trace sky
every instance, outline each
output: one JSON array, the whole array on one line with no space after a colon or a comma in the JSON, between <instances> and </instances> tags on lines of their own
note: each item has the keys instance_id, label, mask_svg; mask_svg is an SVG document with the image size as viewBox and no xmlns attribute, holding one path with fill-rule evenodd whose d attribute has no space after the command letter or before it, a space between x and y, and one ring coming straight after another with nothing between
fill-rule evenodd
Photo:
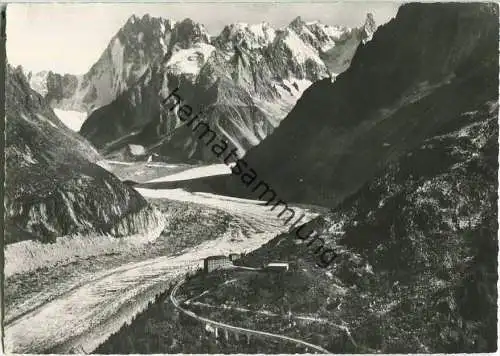
<instances>
[{"instance_id":1,"label":"sky","mask_svg":"<svg viewBox=\"0 0 500 356\"><path fill-rule=\"evenodd\" d=\"M361 1L339 2L262 2L236 2L208 1L165 3L147 3L143 0L141 4L136 3L106 4L101 3L59 4L49 3L9 4L7 8L7 59L11 65L22 65L25 69L34 71L51 70L60 73L83 74L97 61L111 39L132 15L142 16L147 13L155 17L162 17L179 21L188 17L195 21L203 24L212 35L219 33L225 25L236 22L255 23L266 21L276 28L283 27L298 16L307 21L317 20L330 25L342 25L353 27L362 24L368 12L372 12L377 24L385 23L395 16L399 3L393 2Z\"/></svg>"}]
</instances>

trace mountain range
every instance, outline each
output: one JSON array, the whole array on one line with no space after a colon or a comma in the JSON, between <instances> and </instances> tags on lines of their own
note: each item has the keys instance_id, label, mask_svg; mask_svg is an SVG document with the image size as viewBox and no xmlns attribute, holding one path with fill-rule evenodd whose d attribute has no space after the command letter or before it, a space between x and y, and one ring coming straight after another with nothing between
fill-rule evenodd
<instances>
[{"instance_id":1,"label":"mountain range","mask_svg":"<svg viewBox=\"0 0 500 356\"><path fill-rule=\"evenodd\" d=\"M497 90L496 46L491 38L496 38L496 24L492 21L484 23L484 15L480 11L458 12L444 11L441 17L427 16L427 10L413 5L399 9L398 17L378 28L371 41L358 48L349 68L337 77L334 83L327 79L320 80L309 87L278 128L259 145L251 149L244 157L244 167L252 168L262 180L272 187L282 199L292 202L301 202L333 207L347 197L355 192L381 169L431 137L458 124L456 117L465 112L473 112L487 100L496 100ZM224 194L256 198L258 197L241 182L241 177L234 175L203 180L198 188ZM432 33L427 29L435 27L441 29ZM468 27L457 30L462 22Z\"/></svg>"},{"instance_id":2,"label":"mountain range","mask_svg":"<svg viewBox=\"0 0 500 356\"><path fill-rule=\"evenodd\" d=\"M497 3L414 3L401 5L395 18L376 29L371 15L360 29L345 29L297 19L279 31L264 23L257 25L235 24L227 26L218 36L210 36L203 26L188 19L176 22L145 16L131 17L110 43L99 61L82 77L47 72L25 76L21 68L7 67L6 104L6 244L23 241L56 242L58 237L77 234L110 235L114 237L162 231L162 219L139 193L100 166L104 156L138 161L153 156L166 161L213 161L214 155L179 118L179 110L165 111L160 103L177 87L180 98L204 114L204 120L244 156L238 161L286 201L325 207L327 211L312 221L271 239L259 248L242 256L238 263L249 268L234 273L234 269L189 275L171 291L204 288L181 307L188 309L198 302L214 308L203 308L206 317L247 328L300 337L333 352L370 353L426 353L493 352L497 349L498 161L499 12ZM111 354L143 349L153 353L184 351L206 352L202 345L210 344L211 353L252 347L250 338L212 338L205 323L181 315L163 298L101 346ZM177 186L257 200L240 175L234 175L173 182ZM68 129L57 117L52 108L89 112L79 134ZM313 236L337 253L329 265L319 263L314 244L304 241ZM289 261L291 268L285 273L253 272L272 261ZM221 282L205 288L214 276ZM288 351L288 344L279 344L279 351ZM298 238L300 232L309 231L307 238Z\"/></svg>"},{"instance_id":3,"label":"mountain range","mask_svg":"<svg viewBox=\"0 0 500 356\"><path fill-rule=\"evenodd\" d=\"M282 273L251 273L223 271L194 275L180 288L187 301L182 306L210 320L223 320L227 324L301 338L332 352L361 353L434 353L493 352L497 350L498 162L498 128L499 41L498 4L474 3L413 3L401 5L395 19L379 28L370 42L358 49L349 68L332 83L328 80L319 81L308 89L282 124L262 143L249 151L244 160L284 198L330 206L329 212L272 240L242 258L237 264L257 269L273 261L289 261L290 270ZM146 343L154 353L174 352L176 345L167 340L181 336L195 353L207 349L222 353L242 348L240 341L211 342L210 338L201 339L190 320L177 319L175 326L167 329L162 315L169 304L162 298L134 324L122 328L115 339L132 340L127 347L140 347ZM204 179L203 184L236 191L242 186L241 174L230 178ZM318 243L335 249L336 257L326 266L318 255ZM109 342L102 349L110 353L124 352L122 344ZM160 342L150 325L167 337ZM281 345L279 352L294 352L294 348ZM248 349L258 354L258 343Z\"/></svg>"},{"instance_id":4,"label":"mountain range","mask_svg":"<svg viewBox=\"0 0 500 356\"><path fill-rule=\"evenodd\" d=\"M217 160L198 141L191 131L183 127L177 111L167 112L160 107L161 101L177 87L181 96L194 108L204 108L204 119L218 133L239 150L241 156L251 147L255 146L275 129L292 108L305 89L313 82L325 78L330 81L347 68L358 45L368 42L376 28L373 16L368 14L365 23L357 28L325 25L319 22L305 22L299 16L283 29L275 29L266 23L252 25L237 23L225 26L219 35L211 36L202 25L187 19L177 22L145 15L141 19L133 15L113 38L100 58L84 76L45 72L28 74L31 85L55 108L76 111L85 111L89 115L79 132L105 155L128 159L135 159L154 154L165 161L213 161ZM131 145L144 147L138 152L130 149Z\"/></svg>"}]
</instances>

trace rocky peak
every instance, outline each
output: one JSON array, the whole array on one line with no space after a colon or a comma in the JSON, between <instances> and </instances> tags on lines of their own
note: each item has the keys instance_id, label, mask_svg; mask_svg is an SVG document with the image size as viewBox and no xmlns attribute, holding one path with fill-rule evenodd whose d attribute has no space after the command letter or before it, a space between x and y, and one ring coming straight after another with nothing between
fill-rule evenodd
<instances>
[{"instance_id":1,"label":"rocky peak","mask_svg":"<svg viewBox=\"0 0 500 356\"><path fill-rule=\"evenodd\" d=\"M122 43L142 43L152 45L159 42L173 27L172 21L159 17L153 17L146 13L141 19L135 15L132 15L121 29L117 33L116 37L118 37Z\"/></svg>"},{"instance_id":2,"label":"rocky peak","mask_svg":"<svg viewBox=\"0 0 500 356\"><path fill-rule=\"evenodd\" d=\"M170 47L174 47L185 49L190 47L196 43L203 43L210 44L210 37L207 31L203 25L196 23L190 18L187 18L182 21L174 26L170 40Z\"/></svg>"},{"instance_id":3,"label":"rocky peak","mask_svg":"<svg viewBox=\"0 0 500 356\"><path fill-rule=\"evenodd\" d=\"M377 26L372 13L368 13L366 16L365 22L362 28L363 34L362 33L363 38L362 40L364 44L365 43L371 40L373 35L375 32L377 28Z\"/></svg>"},{"instance_id":4,"label":"rocky peak","mask_svg":"<svg viewBox=\"0 0 500 356\"><path fill-rule=\"evenodd\" d=\"M319 52L324 52L334 47L337 41L341 39L349 30L348 28L337 26L332 26L324 24L318 21L305 22L299 16L293 20L287 28L297 34L303 42L307 43Z\"/></svg>"},{"instance_id":5,"label":"rocky peak","mask_svg":"<svg viewBox=\"0 0 500 356\"><path fill-rule=\"evenodd\" d=\"M376 30L376 23L374 19L374 17L372 13L367 13L365 21L364 27L371 30L372 32Z\"/></svg>"},{"instance_id":6,"label":"rocky peak","mask_svg":"<svg viewBox=\"0 0 500 356\"><path fill-rule=\"evenodd\" d=\"M220 124L222 134L235 143L241 152L258 143L277 126L312 82L341 72L348 67L361 38L359 29L351 31L342 27L325 25L317 21L305 22L299 17L278 31L265 22L255 24L235 23L227 25L219 35L211 38L204 27L188 18L178 23L146 15L141 18L132 16L118 35L114 37L103 56L82 81L68 80L69 86L64 85L62 78L54 85L58 94L55 106L63 104L74 111L80 104L90 115L80 132L103 150L117 150L117 146L106 146L128 131L143 126L146 133L133 144L147 145L178 128L180 121L175 115L164 120L168 124L153 132L147 131L158 121L155 101L160 89L163 95L175 88L176 81L191 86L186 92L198 94L189 102L200 101L213 106L212 115ZM166 148L162 155L169 150L166 160L174 150L174 155L195 157L193 153L196 148L188 142L190 133L187 131L178 135L177 146ZM148 69L156 65L160 68L159 80L150 80L145 74ZM106 110L102 107L116 100L114 106ZM334 55L325 55L326 50L337 49ZM228 107L237 107L238 115L234 114ZM123 94L131 100L117 99ZM155 123L145 126L147 119ZM146 94L153 99L142 100ZM213 156L197 155L203 159ZM128 107L125 117L123 106ZM182 94L187 100L189 94Z\"/></svg>"},{"instance_id":7,"label":"rocky peak","mask_svg":"<svg viewBox=\"0 0 500 356\"><path fill-rule=\"evenodd\" d=\"M302 28L306 26L306 23L302 20L301 16L298 16L292 20L288 26L291 29L300 31Z\"/></svg>"},{"instance_id":8,"label":"rocky peak","mask_svg":"<svg viewBox=\"0 0 500 356\"><path fill-rule=\"evenodd\" d=\"M12 76L13 75L17 76L17 80L23 83L23 84L27 83L28 78L31 76L31 72L26 72L23 66L21 65L17 65L19 66L13 67L13 68L9 66L9 68L12 72Z\"/></svg>"},{"instance_id":9,"label":"rocky peak","mask_svg":"<svg viewBox=\"0 0 500 356\"><path fill-rule=\"evenodd\" d=\"M134 14L127 20L126 24L135 24L136 21L139 20L139 17Z\"/></svg>"},{"instance_id":10,"label":"rocky peak","mask_svg":"<svg viewBox=\"0 0 500 356\"><path fill-rule=\"evenodd\" d=\"M296 77L302 79L308 79L314 81L328 76L328 72L324 63L321 59L317 50L309 41L305 40L291 28L287 28L278 32L277 36L272 46L272 52L278 62L279 61L283 64L276 66L276 70L281 71L280 76L286 77L292 74Z\"/></svg>"},{"instance_id":11,"label":"rocky peak","mask_svg":"<svg viewBox=\"0 0 500 356\"><path fill-rule=\"evenodd\" d=\"M498 14L491 13L483 10L488 8L471 3L452 6L445 4L435 4L435 6L424 6L416 3L403 5L399 8L397 17L377 30L377 35L382 35L387 40L378 42L378 55L362 54L366 59L362 65L357 59L363 52L369 51L368 46L360 47L353 60L351 67L366 66L369 61L377 61L379 73L393 73L396 83L401 84L420 80L439 81L450 76L457 76L460 71L465 73L481 64L490 62L478 62L479 56L489 56L485 51L491 51L490 43L486 39L492 36L498 37ZM384 51L389 51L393 53L394 58L404 58L404 65L402 60L397 63L393 60L388 62L380 60ZM462 23L468 26L459 31L455 27ZM411 44L417 41L426 52ZM439 28L439 31L429 31L430 28ZM388 36L389 31L393 31L394 35ZM387 94L386 89L380 96Z\"/></svg>"},{"instance_id":12,"label":"rocky peak","mask_svg":"<svg viewBox=\"0 0 500 356\"><path fill-rule=\"evenodd\" d=\"M235 23L225 26L221 33L214 41L217 46L223 49L231 49L236 45L245 48L254 49L264 47L272 43L276 35L274 30L266 21L258 24L249 25L245 23Z\"/></svg>"}]
</instances>

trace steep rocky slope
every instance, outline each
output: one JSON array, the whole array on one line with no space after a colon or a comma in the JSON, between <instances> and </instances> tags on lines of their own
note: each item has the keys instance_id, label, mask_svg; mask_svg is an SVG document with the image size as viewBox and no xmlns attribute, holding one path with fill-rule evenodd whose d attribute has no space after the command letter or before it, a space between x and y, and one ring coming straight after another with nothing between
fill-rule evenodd
<instances>
[{"instance_id":1,"label":"steep rocky slope","mask_svg":"<svg viewBox=\"0 0 500 356\"><path fill-rule=\"evenodd\" d=\"M449 127L406 154L379 174L369 183L330 213L301 228L300 235L306 237L313 231L339 254L328 267L323 268L321 259L315 252L319 242L302 241L295 233L278 237L246 259L245 263L257 266L269 260L289 260L296 265L296 276L290 277L284 291L272 290L268 292L277 297L273 306L298 313L307 311L300 301L305 298L314 315L334 321L345 326L356 344L351 343L342 330L324 336L324 348L334 351L405 353L412 352L491 352L496 350L497 267L498 111L498 102L492 101L479 106L472 112L464 112L455 118L454 129ZM249 295L242 290L230 294L220 293L216 303L232 300L232 295ZM305 292L301 299L291 298L299 289ZM251 307L258 309L260 304Z\"/></svg>"},{"instance_id":2,"label":"steep rocky slope","mask_svg":"<svg viewBox=\"0 0 500 356\"><path fill-rule=\"evenodd\" d=\"M93 111L81 128L81 133L100 150L107 154L115 153L122 158L134 159L129 144L144 146L145 154L157 153L164 159L216 161L215 157L207 150L190 128L185 127L179 117L178 110L169 111L161 107L161 102L179 86L179 96L194 109L204 109L203 121L209 122L214 131L239 150L241 156L249 148L257 144L273 131L292 108L302 93L311 83L323 78L333 77L347 68L358 44L369 39L375 27L372 16L368 16L366 24L354 29L324 25L318 22L305 22L298 18L285 28L276 30L266 23L252 25L237 23L226 26L218 36L210 37L203 26L188 19L175 24L171 23L160 41L164 46L146 57L150 64L141 66L143 70L132 76L125 73L130 61L112 51L114 40L103 56L86 76L91 83L114 72L117 77L103 88L108 94L104 96L94 90ZM134 43L138 40L131 35L137 33L137 23L144 27L152 26L151 17L136 20L132 30L124 32L128 42L120 39L120 43ZM131 45L123 44L125 49L135 53ZM65 106L73 110L81 104ZM78 94L73 100L80 100L83 96ZM156 19L160 26L164 20Z\"/></svg>"},{"instance_id":3,"label":"steep rocky slope","mask_svg":"<svg viewBox=\"0 0 500 356\"><path fill-rule=\"evenodd\" d=\"M115 236L122 236L134 234L156 228L159 224L157 215L137 192L121 183L116 177L94 163L100 156L92 146L77 134L68 129L60 122L41 96L31 89L21 69L13 69L9 66L7 74L6 97L6 178L5 201L6 215L5 242L9 244L25 240L32 240L44 242L55 242L57 237L72 234L111 234Z\"/></svg>"},{"instance_id":4,"label":"steep rocky slope","mask_svg":"<svg viewBox=\"0 0 500 356\"><path fill-rule=\"evenodd\" d=\"M284 153L284 147L272 146L275 136L288 134L287 148L308 191L303 188L301 196L312 200L313 194L343 191L343 196L361 181L358 175L370 180L329 213L287 234L278 237L243 260L242 264L260 266L265 262L284 260L292 262L295 268L287 283L278 287L268 286L262 293L273 302L265 307L272 311L291 310L292 314L310 314L313 318L327 319L343 327L323 329L321 345L331 351L404 353L411 352L491 352L496 350L498 193L498 6L494 4L409 4L402 6L395 20L378 30L371 42L358 51L349 70L332 85L322 82L312 88L280 129L248 156L250 161L262 149L275 153ZM261 310L264 300L252 298L245 283L235 287L220 289L204 298L217 305L222 304ZM287 173L289 159L278 162L260 155L261 160ZM298 112L304 114L309 109L308 124L299 126ZM331 247L337 254L322 255L320 245ZM392 63L384 54L388 47L392 48L391 56L399 59ZM300 184L282 180L284 186L300 188ZM318 176L314 181L305 171L312 168ZM322 109L304 105L313 99ZM320 119L313 114L322 112L331 114ZM327 130L324 134L313 134L321 126ZM305 146L294 149L300 137ZM316 186L328 179L330 186ZM327 150L326 139L334 150ZM359 91L361 81L367 89ZM402 40L397 46L390 40ZM328 96L320 96L319 87ZM340 99L350 99L351 106ZM333 121L331 126L324 124L326 120ZM373 59L378 66L369 65Z\"/></svg>"},{"instance_id":5,"label":"steep rocky slope","mask_svg":"<svg viewBox=\"0 0 500 356\"><path fill-rule=\"evenodd\" d=\"M286 200L333 206L355 191L381 167L433 135L454 120L459 113L470 111L487 100L495 100L497 93L497 54L498 22L494 11L487 5L436 5L429 7L414 4L401 7L395 19L378 28L371 41L359 47L348 70L338 76L334 83L324 80L315 83L307 90L278 129L258 146L250 150L244 158L245 162L257 172L259 178L267 182ZM230 183L218 179L210 183L216 191L245 196L252 195L251 191L235 176Z\"/></svg>"},{"instance_id":6,"label":"steep rocky slope","mask_svg":"<svg viewBox=\"0 0 500 356\"><path fill-rule=\"evenodd\" d=\"M312 22L306 23L299 17L292 22L290 26L299 36L302 40L318 50L319 55L331 73L335 76L345 71L349 66L356 50L359 44L369 42L377 28L372 14L368 13L364 25L357 28L353 28L346 32L340 31L334 28L325 28L325 25L318 22Z\"/></svg>"},{"instance_id":7,"label":"steep rocky slope","mask_svg":"<svg viewBox=\"0 0 500 356\"><path fill-rule=\"evenodd\" d=\"M475 111L458 114L454 122L377 174L373 180L331 212L288 234L281 235L238 261L240 265L258 267L271 261L289 261L292 269L284 274L233 270L214 271L208 275L201 271L187 280L175 294L182 307L210 319L236 326L294 337L320 346L333 353L449 353L492 352L496 351L497 241L498 103L489 101L477 107ZM169 291L160 296L153 305L114 335L97 350L102 353L116 354L129 351L158 353L199 352L218 353L229 352L267 353L305 352L294 344L254 338L244 343L236 337L225 338L219 329L219 338L210 333L205 324L181 313L171 305ZM337 257L326 269L316 253L319 237L337 252ZM315 243L297 238L297 233L304 237L314 230L318 235Z\"/></svg>"}]
</instances>

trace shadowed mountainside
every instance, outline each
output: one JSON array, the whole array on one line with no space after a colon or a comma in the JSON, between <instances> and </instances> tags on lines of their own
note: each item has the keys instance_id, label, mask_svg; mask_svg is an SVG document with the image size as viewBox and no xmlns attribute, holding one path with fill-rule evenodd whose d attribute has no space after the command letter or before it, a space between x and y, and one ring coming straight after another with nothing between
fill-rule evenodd
<instances>
[{"instance_id":1,"label":"shadowed mountainside","mask_svg":"<svg viewBox=\"0 0 500 356\"><path fill-rule=\"evenodd\" d=\"M94 163L101 158L96 150L85 140L62 124L42 97L31 89L21 69L14 69L8 66L6 92L6 182L5 197L6 217L5 240L7 244L25 240L36 240L44 242L54 242L56 237L79 233L109 233L119 236L135 233L154 226L157 218L145 201L136 191L123 184L113 175Z\"/></svg>"},{"instance_id":2,"label":"shadowed mountainside","mask_svg":"<svg viewBox=\"0 0 500 356\"><path fill-rule=\"evenodd\" d=\"M328 206L334 206L371 179L378 170L444 129L453 125L459 114L474 110L488 100L496 100L498 87L498 40L498 21L495 7L490 4L409 4L401 7L395 19L378 28L371 41L359 47L348 70L337 77L335 83L325 80L315 83L307 90L281 125L265 140L246 154L241 166L254 169L260 179L265 181L284 199L291 202L313 203ZM234 175L230 178L213 178L200 181L200 189L242 197L255 196L241 181L239 176Z\"/></svg>"}]
</instances>

